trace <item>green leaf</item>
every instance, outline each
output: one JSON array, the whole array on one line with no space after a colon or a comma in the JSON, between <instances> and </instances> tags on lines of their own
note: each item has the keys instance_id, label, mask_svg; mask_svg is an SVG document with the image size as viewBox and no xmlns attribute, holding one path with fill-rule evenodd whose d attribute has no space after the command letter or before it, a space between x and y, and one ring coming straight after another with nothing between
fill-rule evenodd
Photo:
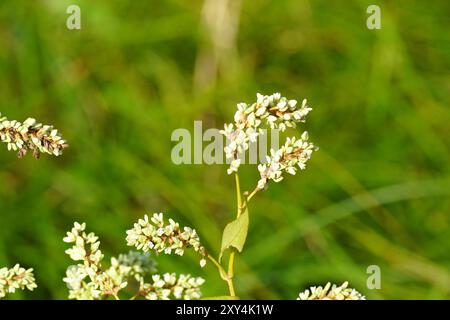
<instances>
[{"instance_id":1,"label":"green leaf","mask_svg":"<svg viewBox=\"0 0 450 320\"><path fill-rule=\"evenodd\" d=\"M229 223L225 228L222 236L222 240L221 251L220 255L221 257L226 249L233 247L241 253L247 237L249 222L249 215L248 210L246 205L245 211L235 220Z\"/></svg>"},{"instance_id":2,"label":"green leaf","mask_svg":"<svg viewBox=\"0 0 450 320\"><path fill-rule=\"evenodd\" d=\"M200 299L203 300L239 300L239 297L235 296L215 296L213 297L207 297Z\"/></svg>"}]
</instances>

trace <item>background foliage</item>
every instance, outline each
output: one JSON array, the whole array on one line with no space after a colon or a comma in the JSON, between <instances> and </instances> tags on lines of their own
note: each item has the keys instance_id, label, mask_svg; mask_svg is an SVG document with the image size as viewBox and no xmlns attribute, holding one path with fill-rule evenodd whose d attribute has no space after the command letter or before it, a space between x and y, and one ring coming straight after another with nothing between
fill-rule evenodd
<instances>
[{"instance_id":1,"label":"background foliage","mask_svg":"<svg viewBox=\"0 0 450 320\"><path fill-rule=\"evenodd\" d=\"M222 229L235 211L234 179L226 174L226 165L173 165L170 159L172 130L182 127L193 130L193 120L202 120L204 128L220 127L232 117L237 101L253 102L257 91L268 94L278 91L291 98L307 97L313 110L305 127L318 147L306 171L258 195L250 209L251 228L245 254L237 261L237 290L242 298L293 298L308 285L348 281L370 299L450 298L450 183L449 104L450 74L450 1L339 1L335 0L235 1L206 0L124 1L2 0L0 6L0 111L12 119L23 120L29 116L55 125L72 145L61 158L19 159L2 147L0 156L0 266L13 266L15 262L34 268L39 287L35 292L16 293L11 298L67 298L67 291L61 279L69 262L62 239L74 220L87 222L89 228L100 236L104 253L111 254L127 251L124 232L142 214L161 211L188 225L195 226L208 250L218 253ZM183 271L207 278L204 291L208 295L226 294L226 288L211 265L199 270L197 256L157 258L162 271ZM366 7L375 2L382 8L382 30L373 31L366 29ZM82 30L68 31L65 26L67 5L78 4L81 8ZM366 289L367 265L380 265L382 273L382 290ZM247 166L241 178L244 190L252 188L257 180L257 167Z\"/></svg>"}]
</instances>

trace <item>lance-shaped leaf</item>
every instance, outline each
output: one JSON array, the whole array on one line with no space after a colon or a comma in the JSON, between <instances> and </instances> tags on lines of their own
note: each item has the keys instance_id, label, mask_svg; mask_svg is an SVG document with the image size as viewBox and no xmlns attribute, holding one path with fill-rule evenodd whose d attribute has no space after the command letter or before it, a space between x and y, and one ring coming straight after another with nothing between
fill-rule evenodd
<instances>
[{"instance_id":1,"label":"lance-shaped leaf","mask_svg":"<svg viewBox=\"0 0 450 320\"><path fill-rule=\"evenodd\" d=\"M244 246L247 237L249 222L249 215L246 203L245 205L245 209L243 213L235 220L229 223L225 228L222 237L221 253L220 258L226 250L232 247L241 252Z\"/></svg>"}]
</instances>

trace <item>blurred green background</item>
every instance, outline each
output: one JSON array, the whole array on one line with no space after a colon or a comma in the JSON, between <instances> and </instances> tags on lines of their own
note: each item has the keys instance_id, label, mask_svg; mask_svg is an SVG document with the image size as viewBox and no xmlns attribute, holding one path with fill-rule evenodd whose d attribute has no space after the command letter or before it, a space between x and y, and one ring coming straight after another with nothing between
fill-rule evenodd
<instances>
[{"instance_id":1,"label":"blurred green background","mask_svg":"<svg viewBox=\"0 0 450 320\"><path fill-rule=\"evenodd\" d=\"M234 179L226 174L226 165L174 165L171 161L171 132L178 127L193 130L193 121L202 119L204 128L219 128L231 121L237 101L254 102L256 91L268 94L278 91L290 98L307 99L314 109L302 129L308 129L312 141L319 146L306 171L260 193L250 207L251 225L245 253L237 259L237 292L242 298L293 299L308 286L346 280L370 299L448 299L450 295L450 35L450 1L360 1L300 0L270 1L210 0L200 1L170 0L162 1L2 0L0 6L0 111L10 118L22 121L29 116L56 126L71 145L60 158L43 156L37 161L29 155L20 160L4 146L0 151L0 266L12 266L17 263L34 268L39 288L33 292L20 292L8 297L15 299L65 299L68 293L62 278L70 262L62 238L74 221L86 221L88 229L98 234L107 257L129 250L125 242L125 231L144 213L161 212L197 229L207 249L217 255L223 227L235 213ZM211 264L200 270L197 256L190 254L184 257L156 257L162 271L188 272L205 278L204 295L225 295L226 287ZM381 6L382 30L366 29L367 6L374 3ZM80 5L82 30L66 29L66 7L71 4ZM368 265L381 267L382 289L370 291L366 286ZM240 178L245 190L253 188L258 178L256 166L245 166Z\"/></svg>"}]
</instances>

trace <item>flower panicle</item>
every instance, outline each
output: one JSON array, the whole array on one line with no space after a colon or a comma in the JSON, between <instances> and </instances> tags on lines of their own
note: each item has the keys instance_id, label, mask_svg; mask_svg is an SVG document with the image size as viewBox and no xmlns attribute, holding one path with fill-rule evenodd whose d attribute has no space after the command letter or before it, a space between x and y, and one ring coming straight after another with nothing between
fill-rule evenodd
<instances>
[{"instance_id":1,"label":"flower panicle","mask_svg":"<svg viewBox=\"0 0 450 320\"><path fill-rule=\"evenodd\" d=\"M57 156L61 155L63 150L68 146L67 142L61 137L57 130L50 125L44 125L31 118L26 119L23 123L15 120L9 120L0 114L0 140L5 143L7 143L8 150L16 151L19 158L25 156L28 151L32 151L35 158L39 158L41 153Z\"/></svg>"},{"instance_id":2,"label":"flower panicle","mask_svg":"<svg viewBox=\"0 0 450 320\"><path fill-rule=\"evenodd\" d=\"M365 300L365 297L360 293L354 289L348 287L348 282L344 282L341 286L333 285L329 282L323 287L321 286L315 286L311 287L303 292L299 294L297 300Z\"/></svg>"},{"instance_id":3,"label":"flower panicle","mask_svg":"<svg viewBox=\"0 0 450 320\"><path fill-rule=\"evenodd\" d=\"M238 103L234 118L234 123L225 124L224 129L220 131L227 139L227 144L224 149L227 159L231 160L227 173L230 174L238 171L241 161L239 155L249 149L250 143L256 142L258 137L263 133L262 128L264 124L273 129L277 129L283 132L288 128L295 128L298 123L305 122L306 117L312 109L307 104L306 98L299 105L296 100L291 100L284 97L279 93L275 93L271 95L264 95L257 93L257 100L254 104Z\"/></svg>"},{"instance_id":4,"label":"flower panicle","mask_svg":"<svg viewBox=\"0 0 450 320\"><path fill-rule=\"evenodd\" d=\"M17 264L12 268L0 268L0 299L4 297L8 293L13 293L18 289L22 290L26 289L32 291L37 287L34 276L32 268L28 269L24 268Z\"/></svg>"},{"instance_id":5,"label":"flower panicle","mask_svg":"<svg viewBox=\"0 0 450 320\"><path fill-rule=\"evenodd\" d=\"M75 222L73 227L62 240L67 243L73 243L72 247L65 251L71 259L80 263L70 266L66 272L66 277L62 280L67 283L69 290L69 298L84 300L97 299L103 296L117 296L117 293L128 284L118 273L112 275L111 272L107 272L102 269L102 261L104 256L102 252L99 248L100 244L99 238L92 232L86 233L86 224Z\"/></svg>"},{"instance_id":6,"label":"flower panicle","mask_svg":"<svg viewBox=\"0 0 450 320\"><path fill-rule=\"evenodd\" d=\"M75 222L73 228L67 234L63 239L64 242L73 244L71 248L67 249L65 252L72 260L77 261L82 261L85 266L91 268L95 273L101 266L101 262L103 258L103 252L99 249L100 245L99 238L93 232L89 233L86 232L86 223L81 223Z\"/></svg>"},{"instance_id":7,"label":"flower panicle","mask_svg":"<svg viewBox=\"0 0 450 320\"><path fill-rule=\"evenodd\" d=\"M185 249L191 248L203 256L207 255L205 248L201 245L199 237L195 229L188 227L181 228L180 224L169 218L168 224L164 219L162 213L156 213L150 218L146 214L143 219L139 219L132 229L128 230L126 239L128 246L133 246L144 252L148 252L152 250L158 254L162 253L166 254L170 254L174 253L181 256L184 254Z\"/></svg>"}]
</instances>

